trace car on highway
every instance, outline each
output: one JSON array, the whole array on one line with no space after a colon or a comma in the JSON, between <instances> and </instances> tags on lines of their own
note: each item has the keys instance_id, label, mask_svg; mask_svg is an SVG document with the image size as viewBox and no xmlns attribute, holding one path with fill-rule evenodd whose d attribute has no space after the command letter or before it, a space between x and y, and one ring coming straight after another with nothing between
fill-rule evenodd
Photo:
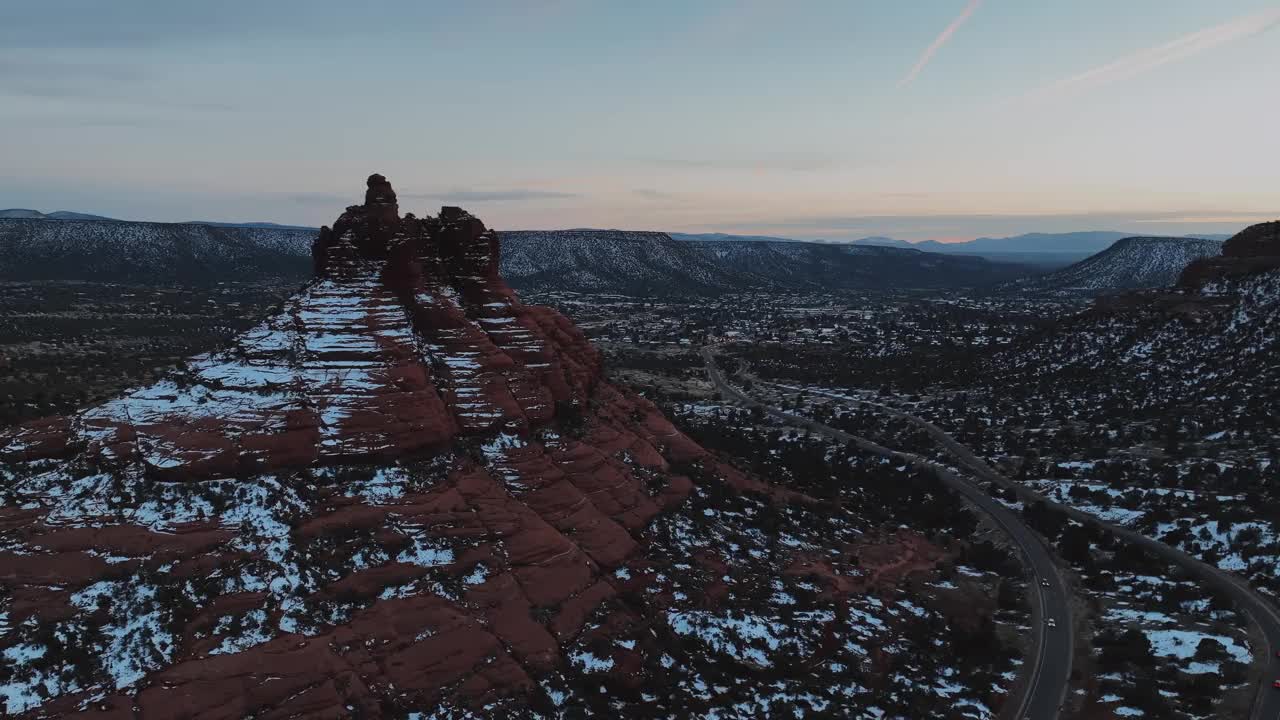
<instances>
[{"instance_id":1,"label":"car on highway","mask_svg":"<svg viewBox=\"0 0 1280 720\"><path fill-rule=\"evenodd\" d=\"M1051 628L1056 628L1056 620L1053 618L1046 618L1046 625Z\"/></svg>"},{"instance_id":2,"label":"car on highway","mask_svg":"<svg viewBox=\"0 0 1280 720\"><path fill-rule=\"evenodd\" d=\"M1050 583L1048 579L1044 578L1043 577L1040 581L1041 586L1046 587L1050 587Z\"/></svg>"},{"instance_id":3,"label":"car on highway","mask_svg":"<svg viewBox=\"0 0 1280 720\"><path fill-rule=\"evenodd\" d=\"M1280 679L1278 679L1273 682L1273 687L1279 689L1280 689Z\"/></svg>"}]
</instances>

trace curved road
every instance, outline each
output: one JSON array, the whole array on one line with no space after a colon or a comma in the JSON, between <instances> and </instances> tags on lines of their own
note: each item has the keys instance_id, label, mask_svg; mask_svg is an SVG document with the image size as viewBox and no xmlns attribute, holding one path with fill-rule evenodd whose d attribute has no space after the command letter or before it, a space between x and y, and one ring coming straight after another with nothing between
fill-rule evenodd
<instances>
[{"instance_id":1,"label":"curved road","mask_svg":"<svg viewBox=\"0 0 1280 720\"><path fill-rule=\"evenodd\" d=\"M1280 648L1280 613L1269 601L1254 590L1242 579L1197 559L1178 549L1125 527L1117 525L1075 508L1052 500L1003 475L935 424L925 419L881 403L812 389L803 389L807 392L877 409L889 415L911 422L926 432L953 457L977 476L1011 490L1024 502L1042 501L1048 506L1061 511L1077 521L1091 525L1140 546L1158 557L1179 566L1203 583L1227 594L1258 628L1267 646L1264 650L1265 664L1273 669L1270 673L1263 671L1250 716L1250 720L1275 720L1280 717L1280 689L1271 685L1280 678L1280 661L1275 654ZM797 391L803 388L764 382L773 386Z\"/></svg>"},{"instance_id":2,"label":"curved road","mask_svg":"<svg viewBox=\"0 0 1280 720\"><path fill-rule=\"evenodd\" d=\"M864 438L852 435L810 419L790 414L752 398L726 382L708 349L702 347L701 352L711 381L722 395L748 406L760 407L769 415L845 444L851 444L865 451L902 461L930 471L945 485L963 496L982 512L986 513L1014 542L1023 558L1023 565L1035 574L1028 585L1033 607L1032 620L1035 644L1032 661L1022 666L1023 680L1015 712L1000 715L1015 720L1055 720L1064 701L1072 668L1073 634L1068 592L1049 551L1038 536L1005 506L943 465L915 454L892 450ZM1048 627L1047 618L1055 619L1056 627Z\"/></svg>"}]
</instances>

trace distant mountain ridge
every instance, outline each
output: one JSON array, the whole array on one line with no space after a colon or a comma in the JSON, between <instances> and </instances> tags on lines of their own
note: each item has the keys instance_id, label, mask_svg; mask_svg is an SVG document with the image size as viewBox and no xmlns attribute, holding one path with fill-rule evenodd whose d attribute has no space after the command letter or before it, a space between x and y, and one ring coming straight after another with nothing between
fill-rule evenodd
<instances>
[{"instance_id":1,"label":"distant mountain ridge","mask_svg":"<svg viewBox=\"0 0 1280 720\"><path fill-rule=\"evenodd\" d=\"M99 215L62 210L46 213L33 209L11 208L0 210L0 219L26 219L72 221L146 222L148 221L128 221ZM284 229L318 231L319 227L284 224L269 222L234 222L193 220L177 223L154 223L158 224L189 225L206 225L216 227Z\"/></svg>"},{"instance_id":2,"label":"distant mountain ridge","mask_svg":"<svg viewBox=\"0 0 1280 720\"><path fill-rule=\"evenodd\" d=\"M854 241L855 244L887 245L903 247L911 247L932 252L973 254L998 253L1046 253L1087 255L1104 249L1116 241L1132 234L1113 231L1084 231L1064 233L1031 233L999 238L983 237L968 241L948 243L930 240L915 243L889 238L866 238Z\"/></svg>"},{"instance_id":3,"label":"distant mountain ridge","mask_svg":"<svg viewBox=\"0 0 1280 720\"><path fill-rule=\"evenodd\" d=\"M302 230L315 232L319 232L319 227L311 226L284 224L269 222L236 222L202 221L196 220L194 221L188 221L179 224L204 225L215 227L240 228L275 229L286 230Z\"/></svg>"},{"instance_id":4,"label":"distant mountain ridge","mask_svg":"<svg viewBox=\"0 0 1280 720\"><path fill-rule=\"evenodd\" d=\"M1055 251L1072 246L1091 246L1120 233L1100 232L1028 235L952 244L930 242L913 244L890 238L866 238L853 243L821 243L728 234L680 235L681 241L664 232L581 229L557 231L502 231L502 270L512 284L522 289L612 293L631 295L717 294L739 290L813 290L984 287L1000 286L1026 291L1122 289L1170 285L1189 261L1219 252L1217 241L1163 238L1157 252L1146 252L1152 240L1108 243L1103 254L1054 273L1031 278L1037 265L1044 269L1049 259L1067 265ZM149 284L202 284L208 282L303 278L310 270L310 244L318 232L311 228L263 223L155 223L86 218L83 214L11 210L4 213L34 216L0 218L0 280L87 280ZM1031 249L1019 255L994 252L1021 244ZM956 252L976 245L981 252Z\"/></svg>"},{"instance_id":5,"label":"distant mountain ridge","mask_svg":"<svg viewBox=\"0 0 1280 720\"><path fill-rule=\"evenodd\" d=\"M871 237L854 240L853 244L908 247L935 252L979 254L997 253L1002 254L1046 253L1059 254L1091 254L1105 249L1118 240L1130 237L1140 237L1130 233L1115 231L1083 231L1060 233L1028 233L1004 237L982 237L967 241L948 243L931 240L912 242L886 237ZM1230 234L1193 234L1180 236L1191 239L1226 240Z\"/></svg>"},{"instance_id":6,"label":"distant mountain ridge","mask_svg":"<svg viewBox=\"0 0 1280 720\"><path fill-rule=\"evenodd\" d=\"M1027 267L967 256L951 256L905 248L795 242L785 243L757 242L706 242L697 244L697 249L708 256L716 258L720 265L736 272L767 278L767 285L780 289L882 289L945 288L983 286L1028 273Z\"/></svg>"},{"instance_id":7,"label":"distant mountain ridge","mask_svg":"<svg viewBox=\"0 0 1280 720\"><path fill-rule=\"evenodd\" d=\"M810 240L799 240L790 238L760 235L742 235L723 233L687 233L669 232L665 234L674 240L684 242L725 241L752 242L805 242L825 244L826 241Z\"/></svg>"},{"instance_id":8,"label":"distant mountain ridge","mask_svg":"<svg viewBox=\"0 0 1280 720\"><path fill-rule=\"evenodd\" d=\"M748 289L799 290L934 288L995 285L1032 272L1027 267L968 256L951 256L908 248L761 240L675 240L665 233L615 230L502 231L501 268L511 284L522 289L649 295L711 295ZM200 284L225 281L305 278L311 267L310 245L318 233L313 229L266 225L244 226L201 223L156 223L84 220L72 223L46 219L0 218L0 280L81 280L144 284Z\"/></svg>"},{"instance_id":9,"label":"distant mountain ridge","mask_svg":"<svg viewBox=\"0 0 1280 720\"><path fill-rule=\"evenodd\" d=\"M224 281L251 281L304 278L311 272L310 247L316 231L272 228L221 227L202 224L151 223L107 220L84 220L70 222L47 219L0 218L0 280L70 280L152 285L177 284L200 285Z\"/></svg>"},{"instance_id":10,"label":"distant mountain ridge","mask_svg":"<svg viewBox=\"0 0 1280 720\"><path fill-rule=\"evenodd\" d=\"M725 233L688 233L668 232L669 236L678 241L748 241L891 247L941 253L978 255L993 254L1026 254L1035 253L1088 255L1104 249L1117 240L1133 235L1117 231L1083 231L1063 233L1029 233L1005 237L983 237L963 242L944 242L929 240L914 242L886 236L870 236L849 241L801 239L763 235L744 235Z\"/></svg>"},{"instance_id":11,"label":"distant mountain ridge","mask_svg":"<svg viewBox=\"0 0 1280 720\"><path fill-rule=\"evenodd\" d=\"M739 290L807 290L933 288L992 285L1027 273L1029 268L972 257L954 257L912 249L768 240L675 240L667 233L618 231L571 230L502 232L502 271L512 285L522 289L609 293L629 295L674 294L711 294Z\"/></svg>"},{"instance_id":12,"label":"distant mountain ridge","mask_svg":"<svg viewBox=\"0 0 1280 720\"><path fill-rule=\"evenodd\" d=\"M1127 237L1117 241L1104 250L1066 268L1040 276L1020 279L1009 284L1006 289L1029 292L1129 290L1167 287L1173 285L1187 266L1194 261L1218 255L1222 248L1222 242L1217 240L1165 237Z\"/></svg>"},{"instance_id":13,"label":"distant mountain ridge","mask_svg":"<svg viewBox=\"0 0 1280 720\"><path fill-rule=\"evenodd\" d=\"M992 256L1002 260L1009 260L1018 256L1040 254L1083 257L1105 249L1117 240L1135 236L1131 233L1115 231L1083 231L1059 233L1042 233L1036 232L1004 237L981 237L970 241L948 242L929 240L914 242L886 236L872 236L851 240L801 239L769 235L714 232L702 233L665 232L671 239L682 242L726 241L878 246L894 247L940 253ZM26 208L0 209L0 219L96 220L101 221L134 222L92 214L62 210L48 213ZM164 224L205 225L217 227L263 228L319 231L319 227L261 221L231 222L227 221L191 220ZM557 231L527 230L506 232L573 232L577 233L656 232L598 228L571 228ZM1232 234L1188 234L1180 237L1200 239L1225 240Z\"/></svg>"},{"instance_id":14,"label":"distant mountain ridge","mask_svg":"<svg viewBox=\"0 0 1280 720\"><path fill-rule=\"evenodd\" d=\"M763 236L716 233L698 234L670 233L673 238L683 241L752 242L777 242L872 247L886 247L948 255L979 257L1002 263L1030 266L1042 270L1053 270L1070 265L1108 247L1117 240L1131 235L1125 233L1112 231L1087 231L1067 233L1032 233L1000 238L980 238L969 241L948 243L932 240L913 242L885 236L872 236L849 241L801 240Z\"/></svg>"},{"instance_id":15,"label":"distant mountain ridge","mask_svg":"<svg viewBox=\"0 0 1280 720\"><path fill-rule=\"evenodd\" d=\"M561 290L639 295L682 293L709 294L728 290L748 280L733 276L699 253L689 244L676 242L664 233L640 231L600 230L581 229L558 231L522 231L500 232L501 249L500 264L504 276L516 289Z\"/></svg>"},{"instance_id":16,"label":"distant mountain ridge","mask_svg":"<svg viewBox=\"0 0 1280 720\"><path fill-rule=\"evenodd\" d=\"M84 220L115 221L113 218L83 213L61 210L46 214L36 210L15 208L0 210L0 219L36 219L59 220L69 220L80 221Z\"/></svg>"}]
</instances>

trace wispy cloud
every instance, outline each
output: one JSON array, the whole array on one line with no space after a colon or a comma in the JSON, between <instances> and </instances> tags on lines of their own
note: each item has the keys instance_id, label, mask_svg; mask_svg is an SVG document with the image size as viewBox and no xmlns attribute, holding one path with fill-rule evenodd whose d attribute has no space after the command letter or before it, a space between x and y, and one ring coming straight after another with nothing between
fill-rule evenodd
<instances>
[{"instance_id":1,"label":"wispy cloud","mask_svg":"<svg viewBox=\"0 0 1280 720\"><path fill-rule=\"evenodd\" d=\"M578 193L529 189L489 190L473 190L460 189L440 192L400 194L401 198L466 202L508 202L532 200L567 199L581 197Z\"/></svg>"},{"instance_id":2,"label":"wispy cloud","mask_svg":"<svg viewBox=\"0 0 1280 720\"><path fill-rule=\"evenodd\" d=\"M1280 7L1238 18L1185 35L1164 44L1140 50L1109 63L1047 85L1033 92L1030 97L1047 97L1099 87L1132 78L1165 65L1222 45L1268 31L1280 24Z\"/></svg>"},{"instance_id":3,"label":"wispy cloud","mask_svg":"<svg viewBox=\"0 0 1280 720\"><path fill-rule=\"evenodd\" d=\"M0 54L0 96L76 102L93 105L96 111L103 107L119 106L204 111L234 111L238 107L227 103L176 98L151 90L149 86L155 82L156 74L151 68L109 60L89 61L23 57L10 54Z\"/></svg>"},{"instance_id":4,"label":"wispy cloud","mask_svg":"<svg viewBox=\"0 0 1280 720\"><path fill-rule=\"evenodd\" d=\"M14 115L8 116L0 115L0 127L10 127L28 129L34 127L46 129L63 129L112 128L126 129L155 128L165 124L154 118L97 115L67 116L48 114L34 114L32 115Z\"/></svg>"},{"instance_id":5,"label":"wispy cloud","mask_svg":"<svg viewBox=\"0 0 1280 720\"><path fill-rule=\"evenodd\" d=\"M982 4L982 0L970 0L965 8L935 39L925 50L907 75L899 82L898 87L904 87L914 81L915 79L931 61L938 52Z\"/></svg>"},{"instance_id":6,"label":"wispy cloud","mask_svg":"<svg viewBox=\"0 0 1280 720\"><path fill-rule=\"evenodd\" d=\"M218 37L241 37L259 27L266 27L269 20L305 21L311 13L300 13L285 6L296 3L200 3L144 2L129 0L117 2L99 2L95 0L48 0L34 3L8 2L0 3L0 48L50 51L55 49L134 50L139 48L180 47L189 52L193 45ZM320 6L324 3L312 3L307 7Z\"/></svg>"}]
</instances>

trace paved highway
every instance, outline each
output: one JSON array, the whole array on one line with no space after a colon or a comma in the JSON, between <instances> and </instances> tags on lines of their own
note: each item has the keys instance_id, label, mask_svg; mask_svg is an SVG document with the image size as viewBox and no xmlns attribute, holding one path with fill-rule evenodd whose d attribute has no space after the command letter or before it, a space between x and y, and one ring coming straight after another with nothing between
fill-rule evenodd
<instances>
[{"instance_id":1,"label":"paved highway","mask_svg":"<svg viewBox=\"0 0 1280 720\"><path fill-rule=\"evenodd\" d=\"M1089 524L1142 547L1153 554L1181 567L1203 583L1226 593L1256 626L1267 643L1258 655L1264 666L1250 716L1251 720L1277 720L1280 716L1280 690L1272 685L1280 676L1280 659L1275 654L1280 648L1280 615L1273 604L1250 587L1243 579L1218 569L1164 543L1067 505L1056 502L1002 475L969 449L933 423L899 409L873 401L806 388L809 393L823 395L854 404L866 406L913 423L925 431L954 458L977 476L1013 490L1023 502L1042 501L1080 522ZM795 391L801 388L771 383L763 383Z\"/></svg>"},{"instance_id":2,"label":"paved highway","mask_svg":"<svg viewBox=\"0 0 1280 720\"><path fill-rule=\"evenodd\" d=\"M701 351L710 380L721 394L744 405L761 407L765 412L794 426L802 427L842 443L851 444L865 451L899 460L929 470L945 485L963 496L1005 532L1019 549L1024 564L1035 576L1027 583L1033 610L1032 617L1034 646L1030 660L1023 665L1020 691L1012 706L1016 711L1001 713L1002 717L1015 719L1052 720L1057 718L1066 694L1072 667L1072 620L1068 603L1070 595L1059 574L1051 554L1038 536L1011 511L982 490L944 466L918 455L892 450L864 438L854 436L810 419L790 414L750 397L726 382L708 348ZM1047 621L1052 617L1057 627L1049 627Z\"/></svg>"}]
</instances>

